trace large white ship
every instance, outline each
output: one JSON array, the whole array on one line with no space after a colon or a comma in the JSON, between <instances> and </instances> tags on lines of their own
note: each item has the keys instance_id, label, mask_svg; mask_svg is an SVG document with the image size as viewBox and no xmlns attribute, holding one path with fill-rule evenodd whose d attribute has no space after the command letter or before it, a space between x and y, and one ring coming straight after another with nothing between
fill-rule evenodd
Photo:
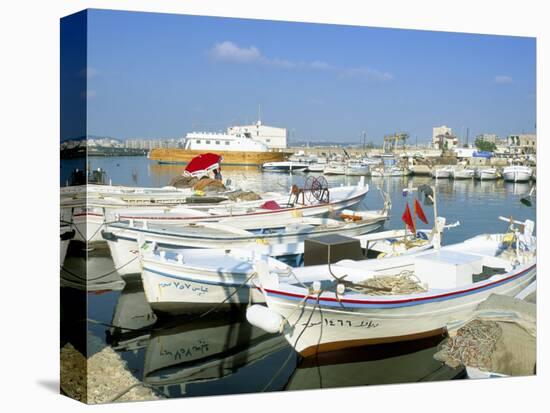
<instances>
[{"instance_id":1,"label":"large white ship","mask_svg":"<svg viewBox=\"0 0 550 413\"><path fill-rule=\"evenodd\" d=\"M191 132L186 135L184 149L189 150L197 150L217 153L221 151L242 152L269 152L268 146L263 143L255 140L248 134L242 134L240 133L234 134L199 132Z\"/></svg>"},{"instance_id":2,"label":"large white ship","mask_svg":"<svg viewBox=\"0 0 550 413\"><path fill-rule=\"evenodd\" d=\"M250 165L259 166L265 163L272 162L279 162L284 160L285 154L282 149L274 150L269 147L270 138L262 135L258 129L255 134L244 127L236 128L238 127L228 128L229 133L191 132L186 135L183 149L155 149L150 152L149 158L160 163L180 163L184 164L190 161L193 157L206 152L212 152L222 156L222 165L232 165L245 166ZM257 123L258 128L264 125ZM261 142L262 138L266 142Z\"/></svg>"}]
</instances>

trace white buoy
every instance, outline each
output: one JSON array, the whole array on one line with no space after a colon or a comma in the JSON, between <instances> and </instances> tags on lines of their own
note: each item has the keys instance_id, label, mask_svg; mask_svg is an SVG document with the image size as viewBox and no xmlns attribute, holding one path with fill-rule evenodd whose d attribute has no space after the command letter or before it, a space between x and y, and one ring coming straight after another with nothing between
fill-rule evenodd
<instances>
[{"instance_id":1,"label":"white buoy","mask_svg":"<svg viewBox=\"0 0 550 413\"><path fill-rule=\"evenodd\" d=\"M319 280L318 282L317 280L312 283L312 287L315 294L316 293L320 292L321 288L321 284Z\"/></svg>"},{"instance_id":2,"label":"white buoy","mask_svg":"<svg viewBox=\"0 0 550 413\"><path fill-rule=\"evenodd\" d=\"M274 311L265 306L256 304L249 307L246 312L246 317L249 323L269 333L278 333L282 324L283 320L282 316Z\"/></svg>"}]
</instances>

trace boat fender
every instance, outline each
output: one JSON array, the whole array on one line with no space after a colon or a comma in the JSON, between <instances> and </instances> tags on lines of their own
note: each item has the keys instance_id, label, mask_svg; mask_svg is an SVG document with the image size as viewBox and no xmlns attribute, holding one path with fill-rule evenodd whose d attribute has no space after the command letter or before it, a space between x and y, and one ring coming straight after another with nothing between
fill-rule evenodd
<instances>
[{"instance_id":1,"label":"boat fender","mask_svg":"<svg viewBox=\"0 0 550 413\"><path fill-rule=\"evenodd\" d=\"M336 295L335 293L336 299L340 302L341 300L341 296L344 294L345 290L345 285L341 283L338 283L336 289Z\"/></svg>"},{"instance_id":2,"label":"boat fender","mask_svg":"<svg viewBox=\"0 0 550 413\"><path fill-rule=\"evenodd\" d=\"M265 306L255 304L247 308L246 315L247 320L250 324L263 330L269 333L278 333L281 331L283 324L283 320L282 316L269 308Z\"/></svg>"},{"instance_id":3,"label":"boat fender","mask_svg":"<svg viewBox=\"0 0 550 413\"><path fill-rule=\"evenodd\" d=\"M312 289L312 293L315 294L319 294L321 291L321 285L320 281L317 280L313 282L311 287Z\"/></svg>"}]
</instances>

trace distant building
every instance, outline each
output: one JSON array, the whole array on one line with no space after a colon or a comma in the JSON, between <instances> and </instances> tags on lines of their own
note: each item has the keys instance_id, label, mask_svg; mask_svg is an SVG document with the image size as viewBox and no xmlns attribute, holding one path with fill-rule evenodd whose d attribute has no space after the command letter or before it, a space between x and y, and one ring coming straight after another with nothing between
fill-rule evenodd
<instances>
[{"instance_id":1,"label":"distant building","mask_svg":"<svg viewBox=\"0 0 550 413\"><path fill-rule=\"evenodd\" d=\"M432 146L439 149L446 150L451 150L457 147L459 142L457 137L452 134L452 129L444 125L442 126L433 128L432 142Z\"/></svg>"},{"instance_id":2,"label":"distant building","mask_svg":"<svg viewBox=\"0 0 550 413\"><path fill-rule=\"evenodd\" d=\"M432 144L437 147L440 143L440 136L451 135L452 135L452 129L448 127L445 125L442 126L433 128L432 140Z\"/></svg>"},{"instance_id":3,"label":"distant building","mask_svg":"<svg viewBox=\"0 0 550 413\"><path fill-rule=\"evenodd\" d=\"M509 153L520 155L536 154L536 134L518 134L516 135L508 135L508 143Z\"/></svg>"},{"instance_id":4,"label":"distant building","mask_svg":"<svg viewBox=\"0 0 550 413\"><path fill-rule=\"evenodd\" d=\"M453 149L458 159L459 158L472 158L476 149L474 148L460 148L458 147Z\"/></svg>"},{"instance_id":5,"label":"distant building","mask_svg":"<svg viewBox=\"0 0 550 413\"><path fill-rule=\"evenodd\" d=\"M500 138L495 134L479 134L481 135L477 135L476 138L477 139L483 140L483 141L492 143L497 144Z\"/></svg>"},{"instance_id":6,"label":"distant building","mask_svg":"<svg viewBox=\"0 0 550 413\"><path fill-rule=\"evenodd\" d=\"M260 120L254 124L239 126L232 126L227 128L227 134L232 135L243 134L246 136L263 143L270 149L283 149L287 148L287 129L283 128L268 126L262 124Z\"/></svg>"}]
</instances>

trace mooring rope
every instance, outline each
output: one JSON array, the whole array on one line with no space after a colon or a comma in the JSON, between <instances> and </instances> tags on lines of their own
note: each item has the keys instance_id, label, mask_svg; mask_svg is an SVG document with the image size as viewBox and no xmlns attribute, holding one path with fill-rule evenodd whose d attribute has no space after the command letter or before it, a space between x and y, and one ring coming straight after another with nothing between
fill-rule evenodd
<instances>
[{"instance_id":1,"label":"mooring rope","mask_svg":"<svg viewBox=\"0 0 550 413\"><path fill-rule=\"evenodd\" d=\"M178 325L187 324L201 319L220 308L224 304L229 300L257 274L256 272L253 272L245 281L235 288L235 291L228 295L224 300L202 313L189 319L187 319L183 322L178 321ZM137 329L129 328L108 323L88 318L87 319L89 322L106 327L118 328L122 330L132 331L137 332L147 332L152 333L156 331L160 331L166 328L166 326L162 326L150 328L146 327Z\"/></svg>"},{"instance_id":2,"label":"mooring rope","mask_svg":"<svg viewBox=\"0 0 550 413\"><path fill-rule=\"evenodd\" d=\"M81 281L88 282L92 281L96 281L110 275L127 266L140 257L136 256L126 263L106 273L93 278L85 278L69 270L62 266L61 270L76 278Z\"/></svg>"},{"instance_id":3,"label":"mooring rope","mask_svg":"<svg viewBox=\"0 0 550 413\"><path fill-rule=\"evenodd\" d=\"M288 355L284 362L270 380L264 387L261 391L264 392L272 385L275 380L279 375L290 360L292 356L296 354L296 347L299 341L303 334L310 325L310 323L316 308L319 304L319 298L323 291L321 289L317 295L316 302L303 329L299 334L295 342L291 347ZM301 301L302 310L304 309L307 302L308 295L306 295L304 300ZM300 317L299 317L296 322L294 326L295 327L299 321Z\"/></svg>"}]
</instances>

